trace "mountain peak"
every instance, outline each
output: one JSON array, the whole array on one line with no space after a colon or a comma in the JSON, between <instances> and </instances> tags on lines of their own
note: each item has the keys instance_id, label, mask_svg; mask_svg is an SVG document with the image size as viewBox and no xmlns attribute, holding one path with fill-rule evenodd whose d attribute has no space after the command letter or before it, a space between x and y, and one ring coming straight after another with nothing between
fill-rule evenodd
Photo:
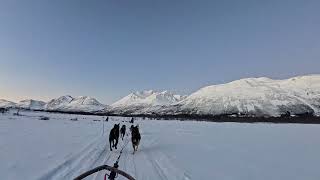
<instances>
[{"instance_id":1,"label":"mountain peak","mask_svg":"<svg viewBox=\"0 0 320 180\"><path fill-rule=\"evenodd\" d=\"M73 112L79 111L88 112L97 111L101 110L105 108L105 106L99 102L94 98L87 96L83 96L75 97L75 98L69 95L64 95L66 96L62 96L56 99L54 99L49 102L48 103L45 108L46 110L65 111L75 111Z\"/></svg>"},{"instance_id":2,"label":"mountain peak","mask_svg":"<svg viewBox=\"0 0 320 180\"><path fill-rule=\"evenodd\" d=\"M132 93L131 93L118 101L112 104L111 107L115 107L120 108L118 107L138 106L151 106L164 105L168 105L173 103L179 101L182 96L178 95L174 95L174 94L168 91L158 91L150 90L146 90L144 91L139 91Z\"/></svg>"}]
</instances>

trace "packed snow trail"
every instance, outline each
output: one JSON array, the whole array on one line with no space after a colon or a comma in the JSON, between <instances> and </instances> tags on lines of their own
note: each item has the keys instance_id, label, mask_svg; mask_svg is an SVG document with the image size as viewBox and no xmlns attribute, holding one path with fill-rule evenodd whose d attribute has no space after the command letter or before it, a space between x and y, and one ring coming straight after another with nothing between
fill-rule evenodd
<instances>
[{"instance_id":1,"label":"packed snow trail","mask_svg":"<svg viewBox=\"0 0 320 180\"><path fill-rule=\"evenodd\" d=\"M154 137L142 134L141 134L143 138L138 150L134 155L131 142L131 135L127 134L123 140L119 139L118 148L110 152L109 147L108 136L105 135L94 140L81 150L56 166L51 168L48 172L41 176L38 180L73 179L83 173L98 166L106 164L112 166L116 162L122 147L124 147L122 154L119 160L119 169L120 169L128 173L137 179L142 180L148 180L152 179L163 180L188 180L190 179L187 173L175 166L168 156L155 148L157 141L158 140ZM103 179L105 174L109 174L109 171L102 171L86 178L86 179L101 180ZM119 176L117 179L121 180L126 178Z\"/></svg>"},{"instance_id":2,"label":"packed snow trail","mask_svg":"<svg viewBox=\"0 0 320 180\"><path fill-rule=\"evenodd\" d=\"M39 178L39 180L54 179L67 179L67 178L71 179L71 176L75 173L79 173L85 170L86 166L93 166L99 163L99 159L104 156L106 156L106 146L104 142L105 142L104 137L100 137L88 145L80 151L71 156L71 157L60 163L55 167L54 167L50 170L44 175Z\"/></svg>"}]
</instances>

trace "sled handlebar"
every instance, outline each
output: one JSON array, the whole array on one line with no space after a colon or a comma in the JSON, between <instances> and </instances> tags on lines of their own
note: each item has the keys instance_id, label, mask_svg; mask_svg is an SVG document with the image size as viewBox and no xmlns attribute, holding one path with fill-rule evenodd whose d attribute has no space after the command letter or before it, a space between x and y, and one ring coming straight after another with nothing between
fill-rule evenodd
<instances>
[{"instance_id":1,"label":"sled handlebar","mask_svg":"<svg viewBox=\"0 0 320 180\"><path fill-rule=\"evenodd\" d=\"M98 167L97 167L82 174L74 179L75 180L81 180L97 172L104 170L113 171L125 177L130 180L135 180L134 178L125 172L121 170L115 168L107 165L103 165Z\"/></svg>"}]
</instances>

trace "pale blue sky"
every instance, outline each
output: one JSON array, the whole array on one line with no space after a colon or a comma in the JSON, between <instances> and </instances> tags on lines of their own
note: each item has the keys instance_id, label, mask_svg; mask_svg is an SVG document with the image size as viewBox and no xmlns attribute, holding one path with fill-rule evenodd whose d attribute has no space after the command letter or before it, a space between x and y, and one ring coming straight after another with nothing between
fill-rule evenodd
<instances>
[{"instance_id":1,"label":"pale blue sky","mask_svg":"<svg viewBox=\"0 0 320 180\"><path fill-rule=\"evenodd\" d=\"M59 0L55 1L37 0L0 0L0 97L14 101L29 98L46 100L67 94L75 96L86 95L96 97L99 101L109 104L133 91L149 89L170 90L180 93L187 94L207 85L221 83L245 77L254 77L265 76L273 78L285 78L297 75L320 73L320 1L296 0L258 0L254 1L244 0L197 1L189 0L111 0Z\"/></svg>"}]
</instances>

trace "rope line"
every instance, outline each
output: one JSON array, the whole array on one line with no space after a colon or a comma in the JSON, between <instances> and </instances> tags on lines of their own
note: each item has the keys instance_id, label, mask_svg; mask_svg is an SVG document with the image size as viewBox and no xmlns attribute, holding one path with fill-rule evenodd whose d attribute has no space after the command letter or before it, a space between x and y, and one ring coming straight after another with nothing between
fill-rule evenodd
<instances>
[{"instance_id":1,"label":"rope line","mask_svg":"<svg viewBox=\"0 0 320 180\"><path fill-rule=\"evenodd\" d=\"M126 138L126 141L122 148L118 157L116 163L118 163L122 154L124 149L127 145L129 142L129 138Z\"/></svg>"}]
</instances>

